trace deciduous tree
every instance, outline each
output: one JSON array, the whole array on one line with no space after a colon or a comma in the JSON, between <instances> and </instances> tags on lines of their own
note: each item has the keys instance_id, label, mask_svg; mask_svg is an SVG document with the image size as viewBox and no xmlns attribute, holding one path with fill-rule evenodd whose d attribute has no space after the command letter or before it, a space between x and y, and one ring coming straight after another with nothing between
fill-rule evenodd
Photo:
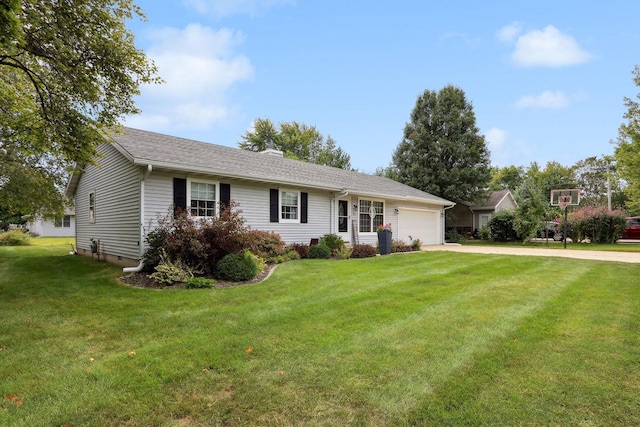
<instances>
[{"instance_id":1,"label":"deciduous tree","mask_svg":"<svg viewBox=\"0 0 640 427\"><path fill-rule=\"evenodd\" d=\"M12 202L12 209L31 214L60 212L64 201L59 190L68 166L73 163L87 164L94 161L97 145L108 140L106 134L115 128L123 116L138 113L133 97L138 94L141 84L159 82L155 67L135 45L133 35L126 27L126 21L135 17L145 18L140 9L130 0L54 0L50 1L28 0L7 0L0 7L0 26L3 31L0 41L0 195L0 203ZM23 193L37 191L37 196L27 199ZM40 181L43 185L30 189Z\"/></svg>"},{"instance_id":2,"label":"deciduous tree","mask_svg":"<svg viewBox=\"0 0 640 427\"><path fill-rule=\"evenodd\" d=\"M631 213L640 214L640 103L630 98L624 97L625 106L629 109L623 117L628 121L620 126L615 155L620 175L627 183L625 191L628 197L626 204L627 208ZM640 67L636 66L633 72L635 85L640 87ZM640 93L635 96L640 100Z\"/></svg>"},{"instance_id":3,"label":"deciduous tree","mask_svg":"<svg viewBox=\"0 0 640 427\"><path fill-rule=\"evenodd\" d=\"M246 132L238 144L241 149L260 152L268 148L272 148L282 151L285 157L338 168L351 169L349 154L342 150L329 135L325 141L324 136L313 126L309 126L303 123L294 122L282 122L277 127L268 119L259 118L254 121L252 130Z\"/></svg>"}]
</instances>

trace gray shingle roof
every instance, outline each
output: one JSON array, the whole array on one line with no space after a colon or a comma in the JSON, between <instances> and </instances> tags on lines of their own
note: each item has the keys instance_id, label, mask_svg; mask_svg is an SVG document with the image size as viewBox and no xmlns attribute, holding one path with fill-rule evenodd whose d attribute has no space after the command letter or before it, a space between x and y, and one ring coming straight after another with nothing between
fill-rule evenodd
<instances>
[{"instance_id":1,"label":"gray shingle roof","mask_svg":"<svg viewBox=\"0 0 640 427\"><path fill-rule=\"evenodd\" d=\"M150 164L155 168L202 173L216 176L287 185L325 189L333 191L346 190L353 194L370 195L396 199L415 199L442 205L453 205L450 201L383 177L371 175L264 154L140 130L124 128L124 135L118 135L113 138L118 148L136 164L144 165Z\"/></svg>"}]
</instances>

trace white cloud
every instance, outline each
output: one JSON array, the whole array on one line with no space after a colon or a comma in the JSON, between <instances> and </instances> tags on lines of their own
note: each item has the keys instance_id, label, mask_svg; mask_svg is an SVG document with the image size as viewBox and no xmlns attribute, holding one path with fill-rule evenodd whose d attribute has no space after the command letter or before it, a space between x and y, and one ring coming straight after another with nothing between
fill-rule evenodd
<instances>
[{"instance_id":1,"label":"white cloud","mask_svg":"<svg viewBox=\"0 0 640 427\"><path fill-rule=\"evenodd\" d=\"M515 64L526 67L540 66L551 67L561 67L579 64L589 61L592 56L588 52L581 48L577 41L572 37L563 33L550 24L542 30L532 30L523 34L520 24L515 23L504 27L499 31L498 38L503 41L514 43L515 48L511 55L511 59Z\"/></svg>"},{"instance_id":2,"label":"white cloud","mask_svg":"<svg viewBox=\"0 0 640 427\"><path fill-rule=\"evenodd\" d=\"M522 31L522 24L518 22L514 22L500 29L496 37L501 41L509 43L513 42L516 38Z\"/></svg>"},{"instance_id":3,"label":"white cloud","mask_svg":"<svg viewBox=\"0 0 640 427\"><path fill-rule=\"evenodd\" d=\"M507 133L505 130L497 128L491 128L485 133L485 137L489 144L489 148L492 150L501 148L503 146L506 139Z\"/></svg>"},{"instance_id":4,"label":"white cloud","mask_svg":"<svg viewBox=\"0 0 640 427\"><path fill-rule=\"evenodd\" d=\"M219 18L236 14L244 14L255 15L261 13L270 8L282 4L295 4L295 0L184 0L184 3L191 7L201 14L210 14Z\"/></svg>"},{"instance_id":5,"label":"white cloud","mask_svg":"<svg viewBox=\"0 0 640 427\"><path fill-rule=\"evenodd\" d=\"M516 109L523 109L534 108L537 109L551 109L566 108L570 103L569 99L564 93L560 92L545 91L538 95L529 95L521 97L516 103Z\"/></svg>"},{"instance_id":6,"label":"white cloud","mask_svg":"<svg viewBox=\"0 0 640 427\"><path fill-rule=\"evenodd\" d=\"M224 29L216 30L197 24L190 24L185 29L165 28L151 34L155 41L146 53L156 63L160 76L165 80L165 84L144 87L138 103L143 111L143 115L127 119L128 125L161 131L187 127L199 129L206 129L217 123L227 120L238 109L229 100L228 92L239 82L250 80L253 76L254 70L248 58L234 51L243 42L242 33Z\"/></svg>"}]
</instances>

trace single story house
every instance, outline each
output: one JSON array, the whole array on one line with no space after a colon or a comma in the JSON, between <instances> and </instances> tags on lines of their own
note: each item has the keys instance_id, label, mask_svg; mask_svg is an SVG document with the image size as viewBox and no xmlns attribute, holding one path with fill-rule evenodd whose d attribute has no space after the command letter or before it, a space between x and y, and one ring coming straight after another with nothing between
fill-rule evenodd
<instances>
[{"instance_id":1,"label":"single story house","mask_svg":"<svg viewBox=\"0 0 640 427\"><path fill-rule=\"evenodd\" d=\"M43 237L75 237L75 214L74 209L66 209L65 214L63 217L51 219L45 219L39 216L29 220L25 227L31 232Z\"/></svg>"},{"instance_id":2,"label":"single story house","mask_svg":"<svg viewBox=\"0 0 640 427\"><path fill-rule=\"evenodd\" d=\"M409 243L416 238L428 245L444 243L444 211L455 203L386 178L284 158L280 151L270 150L259 153L124 127L124 132L113 137L113 143L99 145L98 165L78 165L68 183L67 194L75 199L77 249L80 254L91 255L91 242L98 242L100 258L124 266L137 265L145 251L145 235L156 226L158 218L168 215L174 207L186 209L194 216L204 218L216 215L218 203L234 200L247 224L253 229L277 232L286 243L307 243L328 233L338 234L348 243L377 244L377 225L392 223L393 237Z\"/></svg>"},{"instance_id":3,"label":"single story house","mask_svg":"<svg viewBox=\"0 0 640 427\"><path fill-rule=\"evenodd\" d=\"M492 192L486 200L480 203L459 203L448 212L448 216L451 221L447 225L447 229L455 229L459 234L466 235L470 235L484 226L488 224L493 214L507 210L514 210L518 208L517 202L509 190L500 190Z\"/></svg>"}]
</instances>

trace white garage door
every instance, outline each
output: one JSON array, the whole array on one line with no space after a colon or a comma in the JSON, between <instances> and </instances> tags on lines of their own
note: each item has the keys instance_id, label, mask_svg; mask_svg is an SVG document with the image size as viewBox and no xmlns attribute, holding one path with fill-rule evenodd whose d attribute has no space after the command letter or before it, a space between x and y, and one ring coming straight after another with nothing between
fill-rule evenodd
<instances>
[{"instance_id":1,"label":"white garage door","mask_svg":"<svg viewBox=\"0 0 640 427\"><path fill-rule=\"evenodd\" d=\"M399 238L408 244L417 238L426 245L443 243L440 240L440 213L434 211L400 208L398 216L398 228Z\"/></svg>"}]
</instances>

